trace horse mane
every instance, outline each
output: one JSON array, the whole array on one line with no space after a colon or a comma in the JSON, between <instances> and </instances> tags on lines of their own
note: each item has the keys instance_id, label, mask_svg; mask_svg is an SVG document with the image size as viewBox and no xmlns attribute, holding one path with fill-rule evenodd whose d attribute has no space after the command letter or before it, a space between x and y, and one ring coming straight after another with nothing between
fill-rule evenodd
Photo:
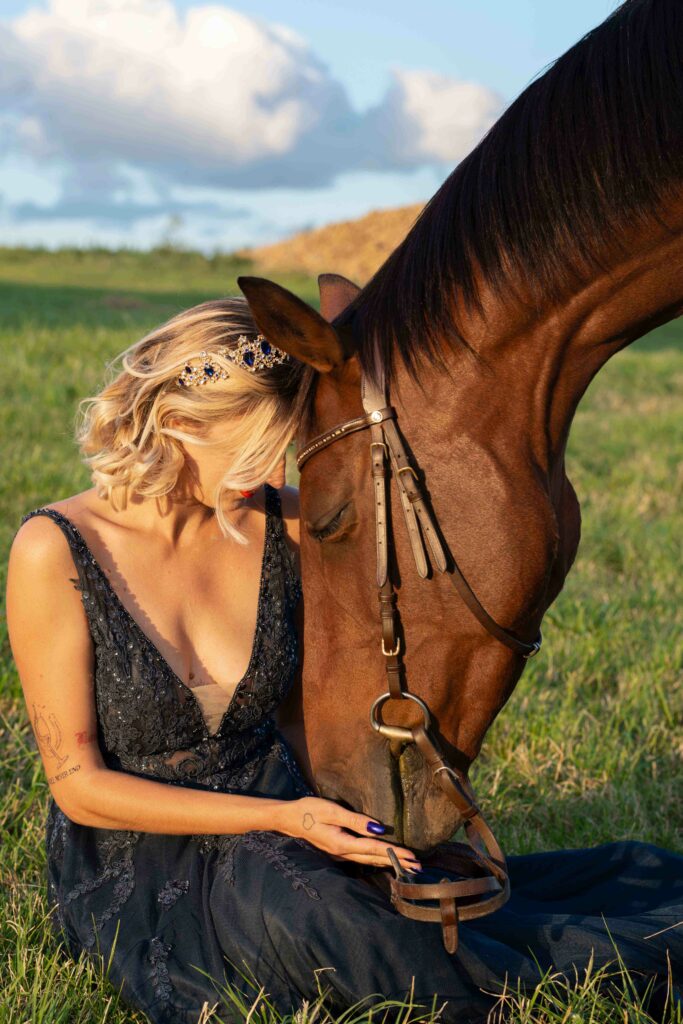
<instances>
[{"instance_id":1,"label":"horse mane","mask_svg":"<svg viewBox=\"0 0 683 1024\"><path fill-rule=\"evenodd\" d=\"M391 376L397 354L413 373L422 357L440 363L449 348L468 345L455 306L480 309L483 286L501 294L521 286L537 305L560 299L572 282L584 280L602 266L607 240L618 246L621 234L636 221L650 218L683 176L683 3L679 0L626 0L601 24L588 33L526 88L432 197L406 237L336 323L352 324L364 370L372 372L381 366Z\"/></svg>"}]
</instances>

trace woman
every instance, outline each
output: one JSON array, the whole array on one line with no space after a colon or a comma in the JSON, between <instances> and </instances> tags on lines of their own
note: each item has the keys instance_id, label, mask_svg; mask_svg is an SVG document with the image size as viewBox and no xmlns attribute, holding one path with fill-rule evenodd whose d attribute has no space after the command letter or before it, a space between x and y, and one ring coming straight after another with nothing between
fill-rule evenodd
<instances>
[{"instance_id":1,"label":"woman","mask_svg":"<svg viewBox=\"0 0 683 1024\"><path fill-rule=\"evenodd\" d=\"M153 1022L195 1024L204 1003L215 1004L226 980L253 1000L252 977L284 1014L318 993L317 969L329 968L320 980L340 1009L371 994L403 999L412 985L417 1001L446 1003L445 1021L482 1021L505 974L532 985L540 976L531 943L550 951L556 941L556 892L522 893L515 907L464 927L457 957L445 953L439 929L397 915L382 889L369 883L370 868L390 865L383 824L314 796L273 718L294 680L297 664L296 614L301 592L296 569L297 513L295 492L284 488L284 457L311 384L307 370L257 334L242 298L204 303L172 319L127 350L120 374L87 405L79 442L93 473L94 489L30 513L17 534L9 562L8 609L11 642L52 795L47 828L48 884L55 925L73 954L101 952L129 1004L144 1010ZM665 939L638 945L638 967L660 977ZM613 844L612 867L633 862L634 852ZM411 850L394 848L405 871L421 869ZM661 917L634 923L634 939L661 926ZM642 846L641 868L657 872L653 849ZM579 850L566 863L572 880L582 873ZM526 875L533 877L533 858L512 858L526 864Z\"/></svg>"},{"instance_id":2,"label":"woman","mask_svg":"<svg viewBox=\"0 0 683 1024\"><path fill-rule=\"evenodd\" d=\"M284 895L296 904L319 905L318 874L331 871L347 882L340 864L389 865L381 824L312 795L271 715L292 685L297 665L296 611L301 591L295 566L298 529L296 491L284 486L284 461L306 387L306 369L256 336L245 300L236 298L204 303L171 319L125 352L121 372L97 397L88 401L79 439L96 486L27 515L11 549L8 585L8 617L12 647L51 792L47 834L49 894L72 952L110 949L120 919L111 976L129 1001L156 1020L195 1021L204 1001L216 1002L216 988L191 963L224 981L224 954L261 972L274 928L263 916L277 911ZM263 979L279 997L299 1001L294 981L281 974L279 940ZM299 979L303 991L315 991L313 961ZM280 924L292 936L297 926L295 907ZM405 866L417 863L409 850L396 849Z\"/></svg>"}]
</instances>

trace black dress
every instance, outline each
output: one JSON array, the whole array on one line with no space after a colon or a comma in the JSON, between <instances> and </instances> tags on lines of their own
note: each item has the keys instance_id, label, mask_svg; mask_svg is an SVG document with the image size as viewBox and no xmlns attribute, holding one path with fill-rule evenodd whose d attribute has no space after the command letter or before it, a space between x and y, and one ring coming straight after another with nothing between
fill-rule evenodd
<instances>
[{"instance_id":1,"label":"black dress","mask_svg":"<svg viewBox=\"0 0 683 1024\"><path fill-rule=\"evenodd\" d=\"M203 1005L220 1002L220 986L229 982L253 999L257 993L244 978L254 977L282 1013L317 995L316 968L328 968L318 978L339 1010L373 993L403 999L415 977L415 997L429 1005L446 1001L445 1021L483 1021L494 1000L487 993L500 991L506 977L532 986L550 965L573 976L572 965L585 966L593 948L596 966L615 959L615 943L626 965L664 980L668 948L675 978L683 971L683 900L683 858L644 843L620 842L589 849L509 858L513 894L508 904L491 916L461 926L460 947L455 957L444 951L439 927L399 917L384 893L347 864L336 861L306 842L267 830L240 835L168 835L88 827L72 822L51 800L47 824L48 893L54 929L73 956L102 954L110 964L109 976L130 1006L144 1010L154 1024L195 1024ZM71 549L95 650L95 689L99 742L107 767L180 786L292 799L311 793L272 715L291 685L298 657L294 614L301 590L284 537L277 491L267 487L267 522L256 630L250 664L214 734L210 734L195 694L178 678L118 598L76 527L56 510L39 509L28 515L47 515L62 529ZM225 1004L220 1015L226 1020L238 1018Z\"/></svg>"}]
</instances>

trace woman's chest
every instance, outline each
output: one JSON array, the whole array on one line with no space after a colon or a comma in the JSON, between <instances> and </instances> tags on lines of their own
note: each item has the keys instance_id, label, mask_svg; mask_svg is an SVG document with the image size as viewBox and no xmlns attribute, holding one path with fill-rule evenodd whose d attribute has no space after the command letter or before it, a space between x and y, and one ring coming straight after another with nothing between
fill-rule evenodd
<instances>
[{"instance_id":1,"label":"woman's chest","mask_svg":"<svg viewBox=\"0 0 683 1024\"><path fill-rule=\"evenodd\" d=\"M134 595L130 595L131 605L154 610L147 613L146 631L176 675L191 687L214 684L230 694L247 669L252 655L259 616L263 614L266 597L258 569L242 572L233 565L226 566L216 565L210 573L199 571L179 576L174 570L165 574L162 570L155 574L154 596L147 582L137 603Z\"/></svg>"},{"instance_id":2,"label":"woman's chest","mask_svg":"<svg viewBox=\"0 0 683 1024\"><path fill-rule=\"evenodd\" d=\"M212 735L227 737L254 725L272 712L291 686L299 657L292 595L277 573L264 575L264 584L258 597L256 621L250 624L251 646L240 677L224 690L204 681L215 663L215 673L224 672L225 636L213 626L213 614L207 621L208 638L215 636L216 651L207 657L207 671L199 664L193 679L183 678L160 645L147 634L118 601L100 602L90 610L95 642L95 685L99 718L105 750L125 757L124 767L135 768L137 757L160 754L167 758L173 751L199 751Z\"/></svg>"},{"instance_id":3,"label":"woman's chest","mask_svg":"<svg viewBox=\"0 0 683 1024\"><path fill-rule=\"evenodd\" d=\"M165 557L159 552L130 549L111 566L104 566L108 579L119 602L155 646L177 677L190 687L212 684L219 686L229 695L247 670L252 656L258 620L263 611L269 585L265 570L266 558L262 549L236 550L215 545L190 556Z\"/></svg>"}]
</instances>

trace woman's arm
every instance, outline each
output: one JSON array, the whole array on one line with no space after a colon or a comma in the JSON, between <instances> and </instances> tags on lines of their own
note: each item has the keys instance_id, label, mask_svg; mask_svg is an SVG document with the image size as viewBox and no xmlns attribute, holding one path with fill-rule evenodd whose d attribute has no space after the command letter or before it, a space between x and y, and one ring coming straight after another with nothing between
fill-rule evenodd
<instances>
[{"instance_id":1,"label":"woman's arm","mask_svg":"<svg viewBox=\"0 0 683 1024\"><path fill-rule=\"evenodd\" d=\"M289 801L182 788L106 768L97 741L93 675L93 646L80 596L73 585L76 570L63 535L50 520L38 516L22 526L12 546L8 573L7 612L10 639L31 721L51 792L57 804L72 821L90 826L171 834L242 833L257 829L270 829L306 838L331 854L365 863L387 864L386 843L349 834L345 828L367 836L368 817L350 812L332 802L311 798ZM397 854L411 854L397 847Z\"/></svg>"}]
</instances>

